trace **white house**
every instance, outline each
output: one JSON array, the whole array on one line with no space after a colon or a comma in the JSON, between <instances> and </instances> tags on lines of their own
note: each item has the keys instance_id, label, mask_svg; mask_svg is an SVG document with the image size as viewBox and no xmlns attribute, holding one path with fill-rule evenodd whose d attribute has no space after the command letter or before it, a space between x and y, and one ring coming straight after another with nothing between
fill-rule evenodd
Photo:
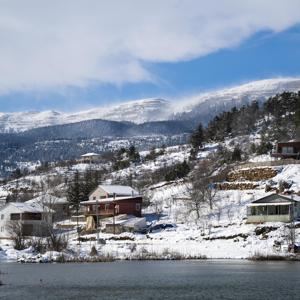
<instances>
[{"instance_id":1,"label":"white house","mask_svg":"<svg viewBox=\"0 0 300 300\"><path fill-rule=\"evenodd\" d=\"M24 235L31 236L44 236L48 234L48 229L52 222L52 215L54 211L48 208L46 209L37 203L28 204L28 203L11 202L0 208L0 238L11 238L11 228L13 224L19 222L22 226L23 231Z\"/></svg>"},{"instance_id":2,"label":"white house","mask_svg":"<svg viewBox=\"0 0 300 300\"><path fill-rule=\"evenodd\" d=\"M276 194L272 194L254 201L247 205L247 223L253 223L276 222L289 222L292 220L296 220L300 218L300 197L298 196L287 197L282 195Z\"/></svg>"},{"instance_id":3,"label":"white house","mask_svg":"<svg viewBox=\"0 0 300 300\"><path fill-rule=\"evenodd\" d=\"M97 162L100 158L101 155L97 153L87 153L82 155L81 154L79 161L83 163L92 163Z\"/></svg>"}]
</instances>

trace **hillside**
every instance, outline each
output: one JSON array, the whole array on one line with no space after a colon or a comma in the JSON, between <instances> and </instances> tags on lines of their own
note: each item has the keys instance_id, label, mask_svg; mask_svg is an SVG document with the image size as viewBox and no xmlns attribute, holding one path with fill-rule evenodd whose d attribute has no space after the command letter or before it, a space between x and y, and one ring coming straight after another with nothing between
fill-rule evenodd
<instances>
[{"instance_id":1,"label":"hillside","mask_svg":"<svg viewBox=\"0 0 300 300\"><path fill-rule=\"evenodd\" d=\"M72 260L79 252L82 257L90 258L91 244L103 255L111 255L116 259L182 258L240 258L289 257L288 247L293 235L296 242L300 241L300 220L295 221L292 234L290 224L281 222L267 222L260 224L247 223L247 204L265 196L279 193L300 201L300 161L277 161L268 154L278 137L293 138L297 136L299 121L299 93L285 93L269 98L262 106L256 102L238 109L219 114L202 130L202 146L187 144L141 151L131 145L115 144L117 150L109 156L96 163L90 164L72 161L64 164L56 163L45 166L33 167L30 174L15 173L13 178L0 184L0 197L3 201L17 199L26 200L46 192L61 197L72 197L72 191L78 188L79 201L84 201L92 188L97 183L131 185L144 196L143 216L147 219L148 228L146 232L132 233L125 232L119 235L113 235L104 231L106 222L112 222L112 219L102 220L101 245L95 244L96 233L82 232L82 243L79 250L77 239L76 224L71 218L55 225L73 228L65 231L69 239L68 247L63 253ZM32 250L13 250L11 245L3 244L0 253L1 259L15 259L22 254L26 259L35 257ZM43 129L37 129L31 132L43 133ZM45 253L44 258L49 260L49 254ZM199 134L199 128L193 134ZM52 134L60 134L57 130ZM83 221L80 226L86 226Z\"/></svg>"}]
</instances>

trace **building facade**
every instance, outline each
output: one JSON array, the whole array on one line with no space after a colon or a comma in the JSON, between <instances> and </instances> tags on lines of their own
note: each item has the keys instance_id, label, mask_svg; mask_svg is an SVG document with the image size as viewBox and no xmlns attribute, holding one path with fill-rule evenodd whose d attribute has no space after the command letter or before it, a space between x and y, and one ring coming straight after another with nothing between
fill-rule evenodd
<instances>
[{"instance_id":1,"label":"building facade","mask_svg":"<svg viewBox=\"0 0 300 300\"><path fill-rule=\"evenodd\" d=\"M296 159L300 159L300 141L291 141L287 142L279 142L277 143L276 148L272 153L271 155L274 157L284 159L289 158Z\"/></svg>"},{"instance_id":2,"label":"building facade","mask_svg":"<svg viewBox=\"0 0 300 300\"><path fill-rule=\"evenodd\" d=\"M296 220L300 218L300 200L298 196L291 198L277 194L272 194L254 201L247 205L247 223L253 223L276 222L290 222Z\"/></svg>"},{"instance_id":3,"label":"building facade","mask_svg":"<svg viewBox=\"0 0 300 300\"><path fill-rule=\"evenodd\" d=\"M15 202L11 202L0 208L0 238L5 239L10 239L14 230L18 226L22 229L24 236L46 236L49 232L49 228L52 224L52 217L53 211L49 209L45 209L37 204L30 204Z\"/></svg>"}]
</instances>

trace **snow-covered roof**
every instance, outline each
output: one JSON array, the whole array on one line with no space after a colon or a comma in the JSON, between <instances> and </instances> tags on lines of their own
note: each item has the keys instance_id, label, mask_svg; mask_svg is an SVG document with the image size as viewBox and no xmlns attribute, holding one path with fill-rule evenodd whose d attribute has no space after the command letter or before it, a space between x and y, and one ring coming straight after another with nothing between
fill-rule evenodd
<instances>
[{"instance_id":1,"label":"snow-covered roof","mask_svg":"<svg viewBox=\"0 0 300 300\"><path fill-rule=\"evenodd\" d=\"M100 203L106 203L119 201L126 200L134 200L141 197L140 195L136 195L133 197L126 196L120 197L111 197L95 200L91 200L85 201L79 202L84 205Z\"/></svg>"},{"instance_id":2,"label":"snow-covered roof","mask_svg":"<svg viewBox=\"0 0 300 300\"><path fill-rule=\"evenodd\" d=\"M289 197L278 194L271 194L269 195L264 197L251 202L253 203L249 204L249 206L262 205L281 205L288 204L292 202L300 202L300 197L296 195L293 195Z\"/></svg>"},{"instance_id":3,"label":"snow-covered roof","mask_svg":"<svg viewBox=\"0 0 300 300\"><path fill-rule=\"evenodd\" d=\"M29 200L24 203L31 204L35 203L44 204L54 204L52 205L59 204L67 204L68 202L66 198L59 198L55 196L49 194L46 194L39 196L35 198Z\"/></svg>"},{"instance_id":4,"label":"snow-covered roof","mask_svg":"<svg viewBox=\"0 0 300 300\"><path fill-rule=\"evenodd\" d=\"M80 156L83 157L87 157L94 156L98 156L101 154L93 153L87 153Z\"/></svg>"},{"instance_id":5,"label":"snow-covered roof","mask_svg":"<svg viewBox=\"0 0 300 300\"><path fill-rule=\"evenodd\" d=\"M8 203L8 204L1 208L1 210L6 208L10 206L14 208L16 212L23 213L27 212L32 213L40 213L47 212L51 213L55 211L52 210L47 208L48 209L43 209L45 208L41 205L37 203L27 204L29 203L13 202Z\"/></svg>"},{"instance_id":6,"label":"snow-covered roof","mask_svg":"<svg viewBox=\"0 0 300 300\"><path fill-rule=\"evenodd\" d=\"M105 191L105 192L109 194L113 194L125 196L125 195L129 196L134 195L138 195L138 193L136 190L129 186L115 185L99 185L99 187Z\"/></svg>"}]
</instances>

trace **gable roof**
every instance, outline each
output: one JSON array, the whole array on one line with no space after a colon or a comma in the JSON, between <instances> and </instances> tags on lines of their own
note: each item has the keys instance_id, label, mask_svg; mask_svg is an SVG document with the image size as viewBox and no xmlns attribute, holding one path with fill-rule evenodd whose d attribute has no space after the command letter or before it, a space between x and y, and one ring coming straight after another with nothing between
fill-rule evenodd
<instances>
[{"instance_id":1,"label":"gable roof","mask_svg":"<svg viewBox=\"0 0 300 300\"><path fill-rule=\"evenodd\" d=\"M106 193L110 194L114 194L118 195L127 196L137 195L139 194L136 190L129 186L115 185L100 185L98 186L106 192Z\"/></svg>"},{"instance_id":2,"label":"gable roof","mask_svg":"<svg viewBox=\"0 0 300 300\"><path fill-rule=\"evenodd\" d=\"M23 213L27 212L32 213L40 213L47 212L51 213L55 211L48 209L45 210L43 206L37 203L27 204L29 203L15 202L10 202L8 203L0 209L0 210L4 210L9 207L10 207L14 208L12 210L17 212L19 213Z\"/></svg>"},{"instance_id":3,"label":"gable roof","mask_svg":"<svg viewBox=\"0 0 300 300\"><path fill-rule=\"evenodd\" d=\"M59 198L50 194L44 194L42 195L37 197L29 200L24 203L31 204L37 203L42 205L53 204L53 205L58 204L67 204L68 202L66 198Z\"/></svg>"},{"instance_id":4,"label":"gable roof","mask_svg":"<svg viewBox=\"0 0 300 300\"><path fill-rule=\"evenodd\" d=\"M100 156L100 154L94 153L87 153L80 156L83 157L87 157L96 156Z\"/></svg>"},{"instance_id":5,"label":"gable roof","mask_svg":"<svg viewBox=\"0 0 300 300\"><path fill-rule=\"evenodd\" d=\"M273 194L269 195L251 202L251 203L255 204L255 203L259 204L260 203L283 203L298 202L300 201L299 196L288 197L278 194Z\"/></svg>"}]
</instances>

